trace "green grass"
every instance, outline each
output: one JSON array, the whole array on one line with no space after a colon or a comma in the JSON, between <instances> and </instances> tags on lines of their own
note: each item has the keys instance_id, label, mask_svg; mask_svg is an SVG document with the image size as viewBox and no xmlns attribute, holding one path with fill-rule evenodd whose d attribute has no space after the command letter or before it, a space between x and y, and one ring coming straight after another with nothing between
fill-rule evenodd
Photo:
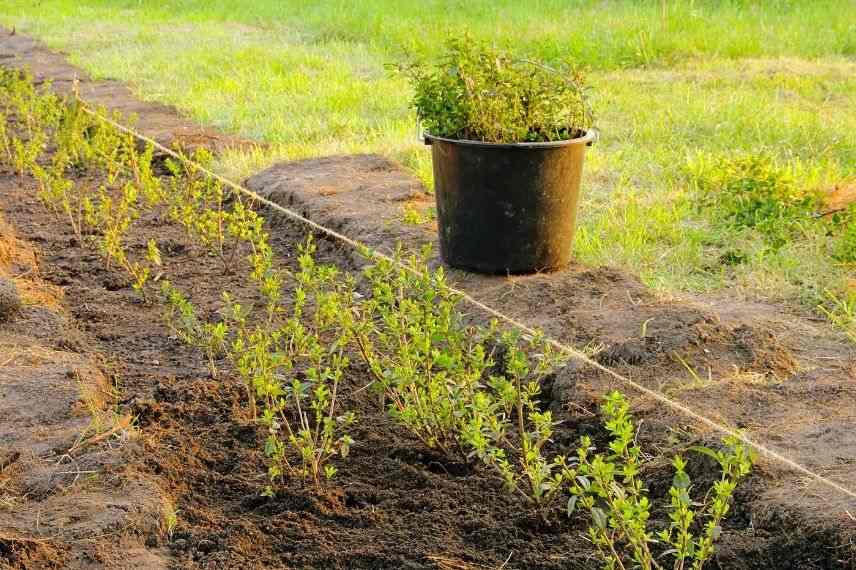
<instances>
[{"instance_id":1,"label":"green grass","mask_svg":"<svg viewBox=\"0 0 856 570\"><path fill-rule=\"evenodd\" d=\"M450 33L462 33L514 46L544 59L572 58L586 69L603 138L589 153L576 254L582 263L617 265L639 274L650 285L667 290L707 291L727 287L763 297L816 303L826 289L842 291L854 268L833 261L834 239L815 232L772 252L747 233L725 233L694 207L686 164L694 159L744 153L765 153L784 163L799 163L804 184L823 188L856 175L856 6L852 0L673 0L663 1L576 0L318 0L171 0L48 0L41 2L6 0L0 8L0 20L69 53L72 60L96 76L127 80L145 98L172 103L200 122L271 143L270 151L256 155L234 154L222 158L220 168L230 176L243 176L276 160L355 152L378 152L400 160L430 185L430 155L417 141L407 85L384 67L406 53L428 54ZM748 255L744 263L726 265L720 261L735 248Z\"/></svg>"}]
</instances>

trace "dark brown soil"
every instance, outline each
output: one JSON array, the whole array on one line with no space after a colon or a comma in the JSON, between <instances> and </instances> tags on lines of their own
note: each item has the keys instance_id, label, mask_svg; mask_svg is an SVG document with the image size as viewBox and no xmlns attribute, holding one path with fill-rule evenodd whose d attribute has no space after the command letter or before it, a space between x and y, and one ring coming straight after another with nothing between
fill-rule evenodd
<instances>
[{"instance_id":1,"label":"dark brown soil","mask_svg":"<svg viewBox=\"0 0 856 570\"><path fill-rule=\"evenodd\" d=\"M227 375L214 380L197 352L170 337L157 306L143 303L121 274L106 270L96 254L80 247L68 229L38 204L31 180L20 186L9 172L0 172L0 207L21 237L40 248L43 278L65 291L64 306L79 332L75 341L113 364L111 372L119 382L121 411L136 415L141 432L138 443L123 448L123 476L127 486L152 484L177 504L179 524L171 539L152 525L137 528L149 551L129 542L129 556L163 555L145 562L104 555L93 567L154 567L165 559L175 568L598 568L579 524L555 515L543 520L478 468L443 461L395 427L366 392L355 393L369 380L357 365L346 381L347 404L361 412L351 458L340 463L335 484L322 493L293 480L282 485L273 499L260 496L265 480L259 430L244 419L243 387ZM666 300L657 297L634 278L614 269L575 267L559 274L487 279L453 272L452 279L477 297L568 342L596 347L599 361L671 395L707 415L748 429L751 434L846 485L854 481L856 445L852 351L831 329L797 312L762 304L738 306L722 299ZM749 569L776 568L856 568L854 502L764 460L741 490L712 568ZM398 203L425 199L399 167L375 157L345 157L284 166L256 188L278 183L285 201L304 209L315 220L334 225L376 246L432 240L430 230L400 225ZM135 248L156 235L173 280L207 313L216 310L221 290L244 291L240 277L224 274L220 261L186 245L179 231L154 219L142 219L132 234ZM564 422L555 446L568 449L582 433L598 437L597 398L609 387L625 388L582 365L573 365L558 375L548 387L552 405ZM634 397L634 410L642 421L640 441L652 453L666 453L695 441L713 442L715 436L697 432L689 420L644 398ZM30 537L19 528L14 541L0 540L0 563L15 568L61 567L75 547L69 539L43 540L34 521ZM278 219L272 233L281 262L291 264L304 229ZM661 498L671 481L668 466L660 459L645 467L652 495ZM348 267L358 264L350 252L321 239L319 258ZM711 465L694 456L690 471L700 487L716 475ZM90 539L96 553L122 543L108 536ZM86 503L85 489L70 485L64 496ZM45 498L36 494L27 507L31 516Z\"/></svg>"}]
</instances>

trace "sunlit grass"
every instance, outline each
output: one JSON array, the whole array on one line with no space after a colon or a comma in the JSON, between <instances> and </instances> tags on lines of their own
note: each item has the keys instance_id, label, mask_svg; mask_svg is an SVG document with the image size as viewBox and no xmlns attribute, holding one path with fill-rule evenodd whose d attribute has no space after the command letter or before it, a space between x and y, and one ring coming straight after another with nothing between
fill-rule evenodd
<instances>
[{"instance_id":1,"label":"sunlit grass","mask_svg":"<svg viewBox=\"0 0 856 570\"><path fill-rule=\"evenodd\" d=\"M856 6L849 0L771 0L767 2L703 0L668 1L665 16L659 2L592 0L466 0L256 1L52 0L38 3L10 0L0 6L0 21L42 38L96 76L127 80L144 98L171 103L200 122L270 144L265 152L231 153L221 158L220 170L239 179L275 161L343 153L377 152L397 159L430 185L430 154L417 140L407 85L385 67L406 52L426 54L450 32L510 43L544 58L570 57L586 68L603 138L589 153L576 254L581 263L618 265L639 274L650 285L667 290L707 291L727 287L754 295L814 303L825 289L840 290L853 269L833 262L827 236L809 236L775 252L764 252L749 238L721 234L690 204L685 165L695 156L753 152L805 163L812 172L805 183L823 185L856 175ZM744 265L724 266L718 262L731 239L749 240L739 247L754 253Z\"/></svg>"}]
</instances>

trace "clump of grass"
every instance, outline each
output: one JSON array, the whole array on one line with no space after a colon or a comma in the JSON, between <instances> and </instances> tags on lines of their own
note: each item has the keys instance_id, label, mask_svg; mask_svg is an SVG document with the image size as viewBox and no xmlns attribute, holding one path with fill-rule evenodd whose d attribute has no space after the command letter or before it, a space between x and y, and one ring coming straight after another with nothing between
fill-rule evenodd
<instances>
[{"instance_id":1,"label":"clump of grass","mask_svg":"<svg viewBox=\"0 0 856 570\"><path fill-rule=\"evenodd\" d=\"M402 215L402 220L405 224L414 225L422 225L431 222L437 218L437 212L435 207L430 207L426 209L420 209L412 205L408 205L403 208Z\"/></svg>"},{"instance_id":2,"label":"clump of grass","mask_svg":"<svg viewBox=\"0 0 856 570\"><path fill-rule=\"evenodd\" d=\"M695 199L699 208L707 213L716 225L735 230L748 230L759 233L770 247L780 247L792 239L802 230L813 223L812 215L819 207L821 202L819 191L799 185L792 168L779 166L770 156L753 154L734 157L699 158L689 163L689 169L695 189Z\"/></svg>"},{"instance_id":3,"label":"clump of grass","mask_svg":"<svg viewBox=\"0 0 856 570\"><path fill-rule=\"evenodd\" d=\"M856 204L830 215L824 213L824 195L813 173L799 162L781 163L764 154L744 154L737 156L698 156L687 164L691 188L689 198L696 215L701 215L710 230L706 242L718 256L710 268L736 276L752 274L754 278L772 278L768 288L770 293L783 299L793 295L807 305L817 308L831 323L844 330L853 338L849 294L842 289L856 262Z\"/></svg>"},{"instance_id":4,"label":"clump of grass","mask_svg":"<svg viewBox=\"0 0 856 570\"><path fill-rule=\"evenodd\" d=\"M121 413L116 402L115 388L97 371L82 372L78 370L74 370L74 379L79 391L79 404L89 420L88 425L82 430L74 444L69 449L68 453L115 438L125 441L134 435L137 429L133 419L130 415Z\"/></svg>"},{"instance_id":5,"label":"clump of grass","mask_svg":"<svg viewBox=\"0 0 856 570\"><path fill-rule=\"evenodd\" d=\"M833 252L833 256L837 261L848 264L856 264L856 204L851 204L846 211L837 214L833 216L833 223L837 225L841 228L841 232L835 244Z\"/></svg>"},{"instance_id":6,"label":"clump of grass","mask_svg":"<svg viewBox=\"0 0 856 570\"><path fill-rule=\"evenodd\" d=\"M856 291L849 291L840 295L827 290L824 301L817 307L827 318L832 323L844 332L850 340L856 343Z\"/></svg>"},{"instance_id":7,"label":"clump of grass","mask_svg":"<svg viewBox=\"0 0 856 570\"><path fill-rule=\"evenodd\" d=\"M170 498L166 497L162 498L161 513L161 518L160 525L162 534L170 541L172 540L176 529L178 525L178 516L179 512Z\"/></svg>"}]
</instances>

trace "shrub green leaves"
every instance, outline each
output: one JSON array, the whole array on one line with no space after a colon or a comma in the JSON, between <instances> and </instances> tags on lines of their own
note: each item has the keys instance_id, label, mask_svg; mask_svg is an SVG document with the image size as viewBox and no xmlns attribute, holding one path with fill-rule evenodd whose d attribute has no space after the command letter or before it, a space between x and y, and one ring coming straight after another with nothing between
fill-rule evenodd
<instances>
[{"instance_id":1,"label":"shrub green leaves","mask_svg":"<svg viewBox=\"0 0 856 570\"><path fill-rule=\"evenodd\" d=\"M844 212L840 212L833 215L833 223L840 228L840 236L835 245L833 253L833 257L840 262L848 264L856 264L856 204L851 204Z\"/></svg>"},{"instance_id":2,"label":"shrub green leaves","mask_svg":"<svg viewBox=\"0 0 856 570\"><path fill-rule=\"evenodd\" d=\"M445 288L443 271L424 271L424 261L414 257L406 261L412 271L403 270L391 261L379 260L363 272L371 287L371 295L361 306L362 323L357 337L360 351L374 376L377 389L386 402L389 413L428 446L450 455L456 452L461 459L467 455L461 441L462 431L471 414L469 404L491 362L482 343L481 333L463 324L463 317L456 309L457 297Z\"/></svg>"},{"instance_id":3,"label":"shrub green leaves","mask_svg":"<svg viewBox=\"0 0 856 570\"><path fill-rule=\"evenodd\" d=\"M714 459L720 467L720 478L700 501L691 497L692 483L686 471L686 461L680 456L674 456L672 463L675 473L669 493L669 526L656 533L648 529L652 505L640 475L642 450L635 442L636 432L626 399L617 391L608 395L602 408L606 427L610 434L609 453L596 453L590 438L584 436L570 479L571 498L568 505L569 514L581 507L589 512L592 521L587 531L589 539L597 547L606 569L640 568L649 570L665 568L663 558L671 558L674 570L689 568L700 570L714 553L714 544L721 534L721 523L730 510L736 485L751 471L752 461L748 448L736 437L725 438L723 451L698 446L691 449ZM665 551L658 556L654 548L655 544Z\"/></svg>"},{"instance_id":4,"label":"shrub green leaves","mask_svg":"<svg viewBox=\"0 0 856 570\"><path fill-rule=\"evenodd\" d=\"M547 506L561 489L564 456L549 456L546 449L553 433L554 423L550 412L540 411L537 400L541 380L564 359L539 338L524 339L513 333L500 334L495 322L486 328L467 325L458 307L459 298L446 285L442 268L431 272L423 259L412 257L403 261L399 253L398 263L380 259L363 272L371 287L371 296L359 306L360 319L356 337L361 353L375 378L374 383L386 404L390 415L428 446L456 460L478 459L496 472L509 489L540 507Z\"/></svg>"},{"instance_id":5,"label":"shrub green leaves","mask_svg":"<svg viewBox=\"0 0 856 570\"><path fill-rule=\"evenodd\" d=\"M763 155L747 155L735 158L701 159L691 164L690 168L697 190L697 199L700 207L711 211L717 224L736 229L749 229L759 232L774 248L787 243L801 227L811 222L811 215L817 211L820 201L818 193L800 187L791 172L775 164L770 158Z\"/></svg>"},{"instance_id":6,"label":"shrub green leaves","mask_svg":"<svg viewBox=\"0 0 856 570\"><path fill-rule=\"evenodd\" d=\"M409 78L414 88L413 105L423 126L429 134L442 137L502 143L555 141L577 138L592 126L592 118L581 76L567 64L554 69L540 63L517 57L511 53L467 38L449 40L435 63L413 62L400 66L399 70Z\"/></svg>"}]
</instances>

